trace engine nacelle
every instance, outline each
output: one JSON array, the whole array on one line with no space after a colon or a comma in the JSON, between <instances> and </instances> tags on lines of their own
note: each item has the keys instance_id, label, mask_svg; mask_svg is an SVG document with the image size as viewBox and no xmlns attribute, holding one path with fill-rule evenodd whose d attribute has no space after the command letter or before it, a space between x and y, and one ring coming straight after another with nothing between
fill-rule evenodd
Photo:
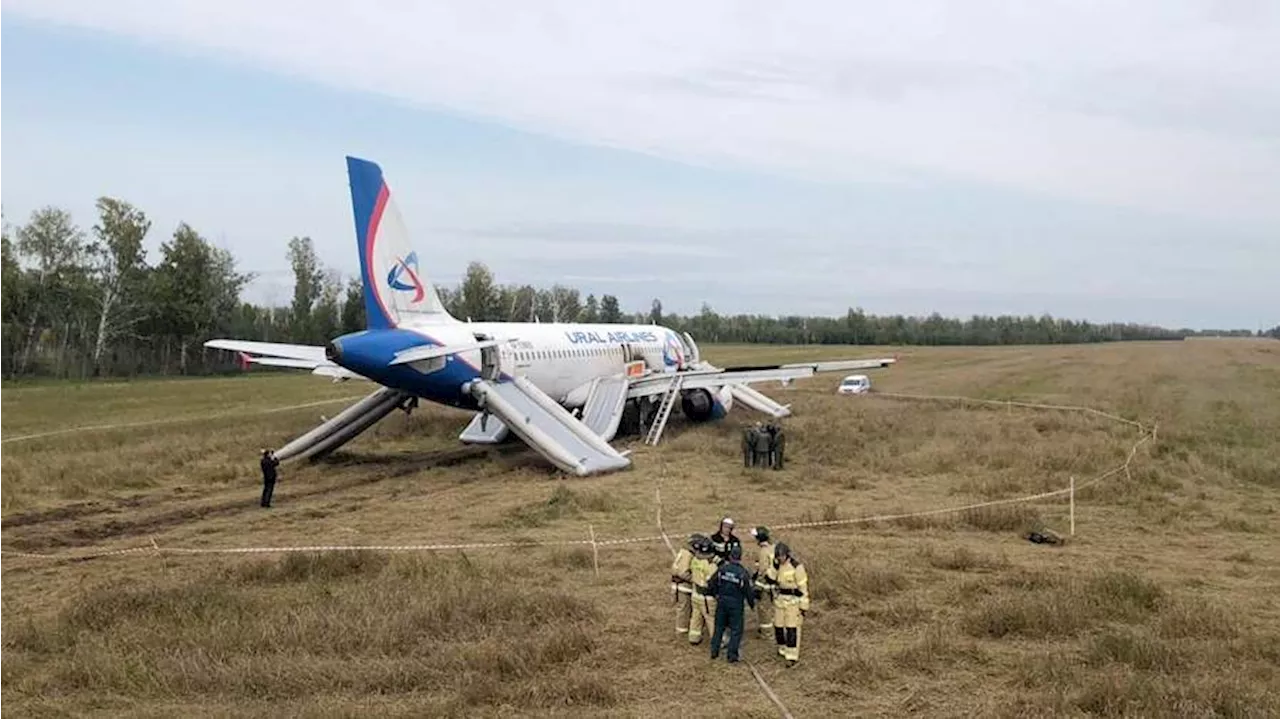
<instances>
[{"instance_id":1,"label":"engine nacelle","mask_svg":"<svg viewBox=\"0 0 1280 719\"><path fill-rule=\"evenodd\" d=\"M698 422L722 419L732 409L733 399L732 392L728 386L723 386L718 391L702 388L682 391L681 410L687 419Z\"/></svg>"}]
</instances>

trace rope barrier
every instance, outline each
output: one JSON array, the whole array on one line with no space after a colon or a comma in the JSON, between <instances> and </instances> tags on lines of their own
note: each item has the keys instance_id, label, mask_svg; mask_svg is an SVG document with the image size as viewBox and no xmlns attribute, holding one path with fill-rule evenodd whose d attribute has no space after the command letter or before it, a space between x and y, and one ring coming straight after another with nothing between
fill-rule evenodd
<instances>
[{"instance_id":1,"label":"rope barrier","mask_svg":"<svg viewBox=\"0 0 1280 719\"><path fill-rule=\"evenodd\" d=\"M662 522L662 499L659 485L655 490L657 535L603 540L595 536L594 528L590 526L591 538L558 540L520 540L493 542L455 542L420 544L378 545L332 545L253 547L162 547L153 538L149 545L81 554L37 553L0 549L0 556L75 561L148 552L155 554L216 555L356 551L378 551L399 552L575 546L591 546L597 562L600 547L664 542L673 555L677 552ZM919 400L966 401L987 404L1011 404L1030 408L1063 411L1084 411L1139 428L1142 435L1129 451L1124 463L1083 483L1072 481L1071 486L1035 494L927 510L841 519L771 524L774 528L792 530L891 521L969 511L994 506L1032 502L1070 494L1074 505L1074 494L1121 473L1130 478L1130 467L1139 449L1156 436L1157 426L1153 424L1149 429L1141 423L1087 407L999 401L960 397L879 393L883 397Z\"/></svg>"}]
</instances>

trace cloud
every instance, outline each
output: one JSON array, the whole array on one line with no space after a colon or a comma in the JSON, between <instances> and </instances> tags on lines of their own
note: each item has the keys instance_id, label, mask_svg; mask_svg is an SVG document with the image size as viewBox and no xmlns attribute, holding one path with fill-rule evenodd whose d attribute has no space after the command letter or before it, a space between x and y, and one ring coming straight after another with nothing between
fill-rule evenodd
<instances>
[{"instance_id":1,"label":"cloud","mask_svg":"<svg viewBox=\"0 0 1280 719\"><path fill-rule=\"evenodd\" d=\"M630 149L697 164L750 168L825 180L905 183L976 182L1093 203L1234 219L1262 226L1280 220L1280 82L1280 7L1271 2L1160 0L1127 3L863 2L836 0L784 4L755 2L493 2L418 3L398 0L260 2L187 0L5 0L5 12L120 33L184 51L210 52L334 86L375 92L427 107L445 108L576 141Z\"/></svg>"}]
</instances>

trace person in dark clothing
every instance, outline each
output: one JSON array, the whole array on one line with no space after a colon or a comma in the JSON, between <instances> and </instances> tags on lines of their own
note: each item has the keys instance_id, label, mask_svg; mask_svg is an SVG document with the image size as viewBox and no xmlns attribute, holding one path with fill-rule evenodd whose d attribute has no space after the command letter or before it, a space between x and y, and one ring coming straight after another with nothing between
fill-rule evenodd
<instances>
[{"instance_id":1,"label":"person in dark clothing","mask_svg":"<svg viewBox=\"0 0 1280 719\"><path fill-rule=\"evenodd\" d=\"M713 660L718 658L725 629L729 628L729 638L726 658L729 663L739 662L739 651L744 625L744 602L754 610L755 602L750 573L741 564L741 544L731 547L728 562L719 567L708 583L708 592L716 595L716 612L710 655Z\"/></svg>"},{"instance_id":2,"label":"person in dark clothing","mask_svg":"<svg viewBox=\"0 0 1280 719\"><path fill-rule=\"evenodd\" d=\"M743 442L742 446L744 463L744 467L751 467L757 465L757 460L755 446L757 436L762 429L761 425L757 422L754 426L748 427L744 432Z\"/></svg>"},{"instance_id":3,"label":"person in dark clothing","mask_svg":"<svg viewBox=\"0 0 1280 719\"><path fill-rule=\"evenodd\" d=\"M772 434L771 467L775 470L782 470L784 466L785 435L783 429L780 425L773 425Z\"/></svg>"},{"instance_id":4,"label":"person in dark clothing","mask_svg":"<svg viewBox=\"0 0 1280 719\"><path fill-rule=\"evenodd\" d=\"M733 534L734 520L728 517L721 519L721 523L716 533L712 534L709 538L718 561L722 563L728 559L732 547L737 546L741 549L741 542L737 536Z\"/></svg>"},{"instance_id":5,"label":"person in dark clothing","mask_svg":"<svg viewBox=\"0 0 1280 719\"><path fill-rule=\"evenodd\" d=\"M261 506L268 509L271 505L271 501L277 477L276 467L279 465L279 460L275 456L272 450L264 448L262 454L260 461L260 465L263 477L263 489L261 499Z\"/></svg>"},{"instance_id":6,"label":"person in dark clothing","mask_svg":"<svg viewBox=\"0 0 1280 719\"><path fill-rule=\"evenodd\" d=\"M772 424L767 424L760 429L755 436L754 457L754 465L760 467L767 467L771 466L773 442Z\"/></svg>"}]
</instances>

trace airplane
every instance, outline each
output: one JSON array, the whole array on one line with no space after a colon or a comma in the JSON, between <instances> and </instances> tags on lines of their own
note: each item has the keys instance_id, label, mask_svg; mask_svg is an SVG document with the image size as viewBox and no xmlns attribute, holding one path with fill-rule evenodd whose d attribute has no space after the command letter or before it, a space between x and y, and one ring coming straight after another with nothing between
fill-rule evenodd
<instances>
[{"instance_id":1,"label":"airplane","mask_svg":"<svg viewBox=\"0 0 1280 719\"><path fill-rule=\"evenodd\" d=\"M322 346L225 339L208 340L204 346L235 352L242 362L307 370L335 381L366 380L379 385L378 390L275 451L278 460L318 458L346 443L398 408L411 413L419 399L476 412L458 439L470 444L498 444L515 435L561 470L579 476L619 470L630 465L629 451L620 452L610 445L627 413L638 422L646 444L656 445L677 402L686 418L698 422L722 419L736 402L777 419L790 415L790 407L779 404L749 385L773 380L784 383L816 373L884 368L897 361L892 358L797 363L765 366L719 368L702 359L694 337L656 324L550 322L474 322L455 318L446 310L426 273L428 255L415 249L378 163L350 156L346 158L360 264L367 329L337 337Z\"/></svg>"}]
</instances>

